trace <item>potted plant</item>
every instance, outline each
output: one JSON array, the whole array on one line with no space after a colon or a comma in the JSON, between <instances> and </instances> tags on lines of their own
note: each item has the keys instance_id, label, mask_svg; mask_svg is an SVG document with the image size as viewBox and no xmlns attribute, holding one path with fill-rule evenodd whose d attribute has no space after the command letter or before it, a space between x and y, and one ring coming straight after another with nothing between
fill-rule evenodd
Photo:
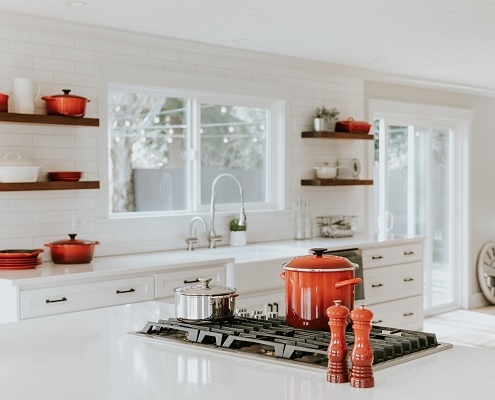
<instances>
[{"instance_id":1,"label":"potted plant","mask_svg":"<svg viewBox=\"0 0 495 400\"><path fill-rule=\"evenodd\" d=\"M230 246L243 246L247 244L246 224L239 226L239 218L236 217L231 220L229 224L230 232Z\"/></svg>"},{"instance_id":2,"label":"potted plant","mask_svg":"<svg viewBox=\"0 0 495 400\"><path fill-rule=\"evenodd\" d=\"M335 124L340 113L337 108L328 109L322 105L321 107L317 107L313 115L314 131L321 131L325 130L334 131L335 129Z\"/></svg>"}]
</instances>

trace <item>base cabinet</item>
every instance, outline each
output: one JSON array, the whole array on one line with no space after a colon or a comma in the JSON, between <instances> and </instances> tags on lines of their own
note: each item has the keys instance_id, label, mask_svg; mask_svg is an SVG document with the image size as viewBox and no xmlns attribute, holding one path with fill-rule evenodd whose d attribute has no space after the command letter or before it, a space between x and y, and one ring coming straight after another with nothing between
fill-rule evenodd
<instances>
[{"instance_id":1,"label":"base cabinet","mask_svg":"<svg viewBox=\"0 0 495 400\"><path fill-rule=\"evenodd\" d=\"M154 298L154 280L152 276L145 276L136 278L123 279L93 283L68 285L59 287L28 290L21 290L20 296L21 300L21 307L20 318L25 319L104 307L151 300Z\"/></svg>"},{"instance_id":2,"label":"base cabinet","mask_svg":"<svg viewBox=\"0 0 495 400\"><path fill-rule=\"evenodd\" d=\"M365 302L366 307L374 313L372 324L396 328L418 330L422 329L423 321L423 241L418 239L397 245L380 244L371 248L363 249L363 279Z\"/></svg>"}]
</instances>

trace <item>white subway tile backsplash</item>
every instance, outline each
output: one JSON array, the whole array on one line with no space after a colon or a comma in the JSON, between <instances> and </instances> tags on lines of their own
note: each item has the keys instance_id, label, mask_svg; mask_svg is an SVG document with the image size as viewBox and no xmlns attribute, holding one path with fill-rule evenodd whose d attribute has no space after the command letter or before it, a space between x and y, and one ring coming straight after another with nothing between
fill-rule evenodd
<instances>
[{"instance_id":1,"label":"white subway tile backsplash","mask_svg":"<svg viewBox=\"0 0 495 400\"><path fill-rule=\"evenodd\" d=\"M33 57L37 56L52 57L53 55L53 47L50 45L39 44L30 42L19 41L13 40L9 40L9 51L13 54L28 55Z\"/></svg>"},{"instance_id":2,"label":"white subway tile backsplash","mask_svg":"<svg viewBox=\"0 0 495 400\"><path fill-rule=\"evenodd\" d=\"M327 65L248 52L226 50L203 45L95 29L87 28L84 35L67 35L62 26L59 34L51 23L46 30L37 27L33 34L28 26L24 29L0 27L0 91L9 93L12 89L11 77L28 77L41 84L42 95L57 94L68 87L74 94L88 98L86 117L98 115L99 69L101 64L136 66L146 72L149 68L170 73L191 74L196 78L221 79L242 83L253 82L286 87L290 94L291 120L286 133L291 144L290 175L287 180L291 197L304 197L312 200L313 216L344 213L347 208L360 215L364 214L363 189L301 187L300 180L304 177L314 177L314 166L321 162L355 154L360 157L364 154L361 146L322 140L301 139L301 130L312 130L312 114L316 106L323 105L340 108L343 114L363 118L364 110L363 80L342 75L339 70ZM0 192L0 240L6 246L41 246L47 242L65 237L72 227L72 214L83 209L91 214L90 230L87 237L101 241L94 254L105 255L183 248L190 216L119 220L103 218L99 209L100 198L103 194L101 190L21 192ZM0 124L0 152L14 150L22 152L23 157L42 161L44 175L51 170L80 170L84 172L84 180L105 180L106 171L98 171L101 151L98 147L105 128L20 124ZM249 241L256 242L292 238L292 216L290 211L250 216ZM227 234L227 216L219 216L218 231ZM37 112L45 113L45 102L40 99L36 101Z\"/></svg>"},{"instance_id":3,"label":"white subway tile backsplash","mask_svg":"<svg viewBox=\"0 0 495 400\"><path fill-rule=\"evenodd\" d=\"M69 72L75 72L75 65L74 61L68 60L63 60L51 58L41 57L33 57L33 68L44 70L56 71Z\"/></svg>"}]
</instances>

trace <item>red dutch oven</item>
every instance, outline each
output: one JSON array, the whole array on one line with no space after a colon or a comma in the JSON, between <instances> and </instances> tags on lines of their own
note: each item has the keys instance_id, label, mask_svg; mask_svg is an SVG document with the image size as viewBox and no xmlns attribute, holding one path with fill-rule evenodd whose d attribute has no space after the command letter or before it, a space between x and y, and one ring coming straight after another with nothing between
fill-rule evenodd
<instances>
[{"instance_id":1,"label":"red dutch oven","mask_svg":"<svg viewBox=\"0 0 495 400\"><path fill-rule=\"evenodd\" d=\"M333 306L335 300L340 300L342 305L352 311L354 307L354 286L362 282L361 278L354 278L354 272L359 266L340 256L323 254L327 250L323 248L312 248L313 255L296 257L283 266L285 270L280 276L285 280L286 321L289 326L300 329L321 330L329 331L327 308Z\"/></svg>"},{"instance_id":2,"label":"red dutch oven","mask_svg":"<svg viewBox=\"0 0 495 400\"><path fill-rule=\"evenodd\" d=\"M7 94L1 93L0 94L0 112L7 112L8 110L8 100L9 96Z\"/></svg>"},{"instance_id":3,"label":"red dutch oven","mask_svg":"<svg viewBox=\"0 0 495 400\"><path fill-rule=\"evenodd\" d=\"M43 96L42 98L46 103L47 110L47 114L62 115L74 117L84 117L86 109L86 105L90 100L80 96L70 95L70 90L64 89L64 94L55 95L49 96Z\"/></svg>"},{"instance_id":4,"label":"red dutch oven","mask_svg":"<svg viewBox=\"0 0 495 400\"><path fill-rule=\"evenodd\" d=\"M91 262L93 258L94 248L95 245L99 244L99 241L79 240L75 239L76 234L69 234L70 240L60 240L44 245L50 248L52 261L57 264L82 264Z\"/></svg>"}]
</instances>

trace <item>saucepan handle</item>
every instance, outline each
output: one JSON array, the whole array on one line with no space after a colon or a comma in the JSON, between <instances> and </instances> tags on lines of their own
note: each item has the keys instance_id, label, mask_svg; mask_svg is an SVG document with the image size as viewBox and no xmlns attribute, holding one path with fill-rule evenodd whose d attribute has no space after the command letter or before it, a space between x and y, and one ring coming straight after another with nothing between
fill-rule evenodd
<instances>
[{"instance_id":1,"label":"saucepan handle","mask_svg":"<svg viewBox=\"0 0 495 400\"><path fill-rule=\"evenodd\" d=\"M335 288L338 288L343 287L349 285L355 285L363 282L361 278L353 278L348 280L340 281L335 283Z\"/></svg>"}]
</instances>

